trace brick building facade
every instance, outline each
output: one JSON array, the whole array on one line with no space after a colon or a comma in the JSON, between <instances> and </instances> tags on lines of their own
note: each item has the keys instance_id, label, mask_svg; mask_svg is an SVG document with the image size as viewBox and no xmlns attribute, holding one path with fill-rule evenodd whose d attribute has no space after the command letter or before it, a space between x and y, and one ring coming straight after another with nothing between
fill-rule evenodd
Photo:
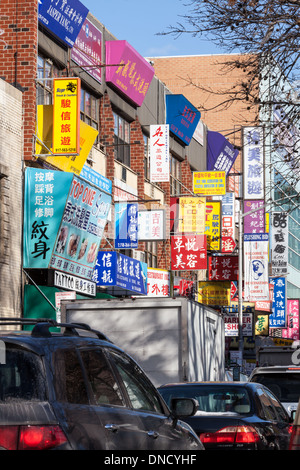
<instances>
[{"instance_id":1,"label":"brick building facade","mask_svg":"<svg viewBox=\"0 0 300 470\"><path fill-rule=\"evenodd\" d=\"M0 65L0 78L15 88L21 96L22 105L23 146L18 153L19 158L18 165L24 169L31 166L43 168L44 161L35 154L35 149L37 118L37 104L51 104L52 97L51 84L54 77L77 76L81 78L82 92L88 105L94 104L96 114L92 116L81 108L81 119L92 122L99 132L97 140L91 151L87 161L91 167L113 182L113 198L118 191L127 195L125 199L138 199L140 205L148 208L165 208L167 214L166 225L170 224L169 215L170 197L174 191L169 183L151 183L145 167L148 156L145 145L149 136L149 125L165 123L165 94L171 93L158 78L154 76L142 105L137 107L123 94L106 83L105 47L107 41L117 40L98 19L89 13L86 19L101 32L101 66L102 80L98 81L82 67L78 66L71 56L71 49L60 41L52 32L44 28L38 18L38 2L33 0L13 2L6 0L0 2L1 36L0 48L4 48ZM193 138L188 147L170 133L170 155L176 167L176 178L182 193L192 192L192 171L206 170L206 127L203 123L204 139L201 143ZM149 263L150 267L170 270L170 238L163 241L152 243L140 242L137 251L125 254ZM120 119L124 125L129 126L130 142L125 143L130 149L130 162L119 159L116 141L116 119ZM102 246L109 247L113 242L113 229L111 221L106 231ZM13 211L15 221L10 223L21 226L22 211ZM38 274L33 280L38 285L46 281ZM21 197L21 181L17 177L18 193ZM22 242L20 236L17 241L18 251L21 250ZM18 271L22 273L22 260L19 258ZM23 275L23 280L28 283L27 275Z\"/></svg>"}]
</instances>

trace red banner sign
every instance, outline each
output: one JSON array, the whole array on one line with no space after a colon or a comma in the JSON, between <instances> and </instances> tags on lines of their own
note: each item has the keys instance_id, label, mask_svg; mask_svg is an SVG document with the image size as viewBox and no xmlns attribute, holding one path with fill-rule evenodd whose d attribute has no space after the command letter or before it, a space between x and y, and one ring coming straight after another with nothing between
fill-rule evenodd
<instances>
[{"instance_id":1,"label":"red banner sign","mask_svg":"<svg viewBox=\"0 0 300 470\"><path fill-rule=\"evenodd\" d=\"M208 258L209 262L208 270L209 280L219 281L230 280L238 280L238 256L212 256Z\"/></svg>"},{"instance_id":2,"label":"red banner sign","mask_svg":"<svg viewBox=\"0 0 300 470\"><path fill-rule=\"evenodd\" d=\"M207 254L206 235L179 235L177 236L171 236L171 270L190 270L207 269Z\"/></svg>"}]
</instances>

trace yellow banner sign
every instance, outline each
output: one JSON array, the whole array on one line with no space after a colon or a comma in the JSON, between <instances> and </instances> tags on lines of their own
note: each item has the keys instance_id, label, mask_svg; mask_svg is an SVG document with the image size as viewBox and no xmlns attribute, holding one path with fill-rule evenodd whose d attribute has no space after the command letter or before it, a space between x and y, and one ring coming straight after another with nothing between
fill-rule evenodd
<instances>
[{"instance_id":1,"label":"yellow banner sign","mask_svg":"<svg viewBox=\"0 0 300 470\"><path fill-rule=\"evenodd\" d=\"M198 284L198 302L207 305L227 306L230 305L230 297L231 283L230 281L218 282L204 282L200 281Z\"/></svg>"},{"instance_id":2,"label":"yellow banner sign","mask_svg":"<svg viewBox=\"0 0 300 470\"><path fill-rule=\"evenodd\" d=\"M98 131L87 124L80 120L80 148L79 155L51 156L52 142L52 127L53 105L39 105L37 108L37 115L36 136L37 136L35 152L36 156L42 155L45 156L45 161L55 167L67 172L72 172L79 175L84 165L93 145L98 134Z\"/></svg>"},{"instance_id":3,"label":"yellow banner sign","mask_svg":"<svg viewBox=\"0 0 300 470\"><path fill-rule=\"evenodd\" d=\"M206 215L205 234L207 237L207 250L221 251L221 230L222 226L221 221L221 201L206 201Z\"/></svg>"},{"instance_id":4,"label":"yellow banner sign","mask_svg":"<svg viewBox=\"0 0 300 470\"><path fill-rule=\"evenodd\" d=\"M59 78L53 80L53 137L52 141L53 145L52 150L54 154L64 155L71 154L78 154L80 146L79 139L80 105L80 93L81 83L79 78Z\"/></svg>"},{"instance_id":5,"label":"yellow banner sign","mask_svg":"<svg viewBox=\"0 0 300 470\"><path fill-rule=\"evenodd\" d=\"M269 334L269 315L265 314L260 314L256 316L255 329L255 335L258 336L268 336Z\"/></svg>"},{"instance_id":6,"label":"yellow banner sign","mask_svg":"<svg viewBox=\"0 0 300 470\"><path fill-rule=\"evenodd\" d=\"M179 218L178 229L179 233L191 233L204 234L205 228L206 204L206 198L196 197L180 197L179 200Z\"/></svg>"},{"instance_id":7,"label":"yellow banner sign","mask_svg":"<svg viewBox=\"0 0 300 470\"><path fill-rule=\"evenodd\" d=\"M196 194L200 194L204 196L222 195L226 195L226 175L225 171L206 171L202 172L193 172L193 192Z\"/></svg>"}]
</instances>

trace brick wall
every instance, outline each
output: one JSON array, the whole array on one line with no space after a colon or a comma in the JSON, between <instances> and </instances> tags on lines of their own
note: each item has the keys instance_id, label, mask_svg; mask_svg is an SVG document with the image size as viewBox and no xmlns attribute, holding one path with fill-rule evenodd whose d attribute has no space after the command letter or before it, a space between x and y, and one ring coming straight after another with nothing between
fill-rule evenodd
<instances>
[{"instance_id":1,"label":"brick wall","mask_svg":"<svg viewBox=\"0 0 300 470\"><path fill-rule=\"evenodd\" d=\"M3 32L0 37L4 41L0 41L1 58L0 65L0 76L9 83L17 87L23 91L24 145L24 160L32 160L33 146L33 138L35 131L35 116L36 84L35 79L37 76L37 49L38 33L37 10L38 4L37 0L1 0L0 5L0 27Z\"/></svg>"}]
</instances>

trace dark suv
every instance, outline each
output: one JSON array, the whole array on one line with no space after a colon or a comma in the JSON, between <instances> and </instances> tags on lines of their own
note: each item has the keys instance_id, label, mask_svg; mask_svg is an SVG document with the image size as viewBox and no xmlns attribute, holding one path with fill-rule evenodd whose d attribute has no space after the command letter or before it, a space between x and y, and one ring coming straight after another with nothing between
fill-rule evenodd
<instances>
[{"instance_id":1,"label":"dark suv","mask_svg":"<svg viewBox=\"0 0 300 470\"><path fill-rule=\"evenodd\" d=\"M176 400L171 412L153 385L133 359L112 343L101 333L81 324L60 324L50 320L32 320L0 319L0 448L5 449L47 449L160 450L202 450L203 446L189 426L177 418L195 414L196 404L190 400ZM27 325L28 331L20 330L12 332L4 331L1 325L17 325Z\"/></svg>"}]
</instances>

